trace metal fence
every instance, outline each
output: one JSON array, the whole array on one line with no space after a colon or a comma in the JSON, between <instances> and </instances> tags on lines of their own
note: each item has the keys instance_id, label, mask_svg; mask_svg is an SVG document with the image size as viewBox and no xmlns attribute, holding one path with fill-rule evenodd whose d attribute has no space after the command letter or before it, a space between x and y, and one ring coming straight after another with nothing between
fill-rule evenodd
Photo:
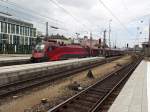
<instances>
[{"instance_id":1,"label":"metal fence","mask_svg":"<svg viewBox=\"0 0 150 112\"><path fill-rule=\"evenodd\" d=\"M22 45L8 44L0 44L0 54L31 54L32 52L32 50L33 46L31 45Z\"/></svg>"}]
</instances>

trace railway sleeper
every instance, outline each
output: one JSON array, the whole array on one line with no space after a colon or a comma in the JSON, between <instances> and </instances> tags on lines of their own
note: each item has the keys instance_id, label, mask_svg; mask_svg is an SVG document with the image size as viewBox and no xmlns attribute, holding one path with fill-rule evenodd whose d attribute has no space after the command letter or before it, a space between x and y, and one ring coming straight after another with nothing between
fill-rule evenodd
<instances>
[{"instance_id":1,"label":"railway sleeper","mask_svg":"<svg viewBox=\"0 0 150 112\"><path fill-rule=\"evenodd\" d=\"M88 96L87 98L87 96L83 98L80 99L84 100L88 100L90 102L96 103L94 102L99 98L97 97L92 97L95 95L91 96Z\"/></svg>"},{"instance_id":2,"label":"railway sleeper","mask_svg":"<svg viewBox=\"0 0 150 112\"><path fill-rule=\"evenodd\" d=\"M100 93L105 93L109 91L111 89L107 89L95 88L91 88L90 91L92 91Z\"/></svg>"},{"instance_id":3,"label":"railway sleeper","mask_svg":"<svg viewBox=\"0 0 150 112\"><path fill-rule=\"evenodd\" d=\"M58 111L55 112L85 112L83 108L83 111L81 107L81 110L75 110L74 107L70 107L70 108L65 109L67 110L61 109Z\"/></svg>"},{"instance_id":4,"label":"railway sleeper","mask_svg":"<svg viewBox=\"0 0 150 112\"><path fill-rule=\"evenodd\" d=\"M87 97L99 98L100 97L104 94L100 93L96 93L91 91L91 93L86 93L84 94L80 97L81 99Z\"/></svg>"},{"instance_id":5,"label":"railway sleeper","mask_svg":"<svg viewBox=\"0 0 150 112\"><path fill-rule=\"evenodd\" d=\"M69 108L73 108L75 111L76 112L80 111L83 112L87 112L89 109L89 107L83 105L83 104L76 103L74 104L69 104ZM70 112L72 112L71 110ZM66 111L65 110L65 112L66 112Z\"/></svg>"},{"instance_id":6,"label":"railway sleeper","mask_svg":"<svg viewBox=\"0 0 150 112\"><path fill-rule=\"evenodd\" d=\"M88 107L94 104L92 103L94 102L91 102L88 100L79 99L78 102L80 104L85 105L83 106L88 106Z\"/></svg>"},{"instance_id":7,"label":"railway sleeper","mask_svg":"<svg viewBox=\"0 0 150 112\"><path fill-rule=\"evenodd\" d=\"M90 91L92 90L86 92L86 94L90 94L88 95L93 94L94 94L99 96L103 94L109 92L107 91Z\"/></svg>"},{"instance_id":8,"label":"railway sleeper","mask_svg":"<svg viewBox=\"0 0 150 112\"><path fill-rule=\"evenodd\" d=\"M78 100L76 101L72 99L74 102L70 104L69 105L70 107L67 108L71 108L75 109L69 112L80 112L78 111L83 110L83 112L87 112L92 109L94 109L97 104L98 104L99 107L99 102L101 105L101 101L103 102L100 108L99 109L100 112L107 111L110 106L112 101L114 101L114 100L117 95L118 91L113 94L112 93L112 97L109 97L109 102L105 102L105 100L104 100L108 93L109 95L111 89L112 90L118 83L119 82L120 82L125 75L128 74L132 73L134 69L138 64L135 63L137 62L132 62L132 63L127 65L123 67L115 73L118 73L114 75L113 75L114 73L113 72L111 76L109 76L109 80L107 77L106 79L101 81L97 83L95 83L97 84L91 87L94 88L94 89L90 90L92 89L87 90L87 92L83 92L80 96ZM82 101L82 104L81 101L82 100L83 100L87 101L86 100L90 101L92 103L91 106L87 106L87 104L84 103L84 101ZM98 98L93 98L92 96L96 96L94 95L98 94ZM66 101L66 105L68 105L68 103ZM106 91L106 93L103 93L104 92L102 91ZM132 69L132 70L129 69L133 68ZM102 94L100 94L98 93L102 93ZM91 95L91 97L89 97L90 95ZM89 105L91 104L89 103L88 103ZM84 106L83 106L84 104L86 105ZM92 95L90 94L94 94L93 95ZM66 109L65 112L67 111ZM95 91L93 90L95 89ZM95 94L93 93L97 93ZM54 110L53 112L55 112Z\"/></svg>"}]
</instances>

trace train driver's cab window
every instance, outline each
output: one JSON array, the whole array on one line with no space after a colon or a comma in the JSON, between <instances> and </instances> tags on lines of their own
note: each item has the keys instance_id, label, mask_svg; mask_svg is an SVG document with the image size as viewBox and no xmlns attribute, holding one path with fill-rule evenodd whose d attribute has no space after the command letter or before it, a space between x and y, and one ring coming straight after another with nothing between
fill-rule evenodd
<instances>
[{"instance_id":1,"label":"train driver's cab window","mask_svg":"<svg viewBox=\"0 0 150 112\"><path fill-rule=\"evenodd\" d=\"M39 52L44 51L45 45L40 43L35 46L35 50Z\"/></svg>"}]
</instances>

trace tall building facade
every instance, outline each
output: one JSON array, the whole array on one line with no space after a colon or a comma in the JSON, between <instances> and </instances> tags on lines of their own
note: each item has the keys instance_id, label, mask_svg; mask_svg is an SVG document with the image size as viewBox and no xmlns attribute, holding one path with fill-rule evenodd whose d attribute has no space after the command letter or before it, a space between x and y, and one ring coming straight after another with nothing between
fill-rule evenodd
<instances>
[{"instance_id":1,"label":"tall building facade","mask_svg":"<svg viewBox=\"0 0 150 112\"><path fill-rule=\"evenodd\" d=\"M2 16L0 16L0 52L3 53L30 53L33 45L35 44L37 36L36 35L36 28L33 27L33 24L18 20L9 18Z\"/></svg>"}]
</instances>

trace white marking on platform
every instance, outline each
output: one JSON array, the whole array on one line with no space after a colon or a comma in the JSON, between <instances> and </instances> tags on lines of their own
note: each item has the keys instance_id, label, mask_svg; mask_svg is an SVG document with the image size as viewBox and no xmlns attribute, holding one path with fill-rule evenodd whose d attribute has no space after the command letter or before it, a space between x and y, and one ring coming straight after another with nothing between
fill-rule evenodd
<instances>
[{"instance_id":1,"label":"white marking on platform","mask_svg":"<svg viewBox=\"0 0 150 112\"><path fill-rule=\"evenodd\" d=\"M150 112L150 62L148 62L147 67L147 89L148 101L148 112Z\"/></svg>"}]
</instances>

